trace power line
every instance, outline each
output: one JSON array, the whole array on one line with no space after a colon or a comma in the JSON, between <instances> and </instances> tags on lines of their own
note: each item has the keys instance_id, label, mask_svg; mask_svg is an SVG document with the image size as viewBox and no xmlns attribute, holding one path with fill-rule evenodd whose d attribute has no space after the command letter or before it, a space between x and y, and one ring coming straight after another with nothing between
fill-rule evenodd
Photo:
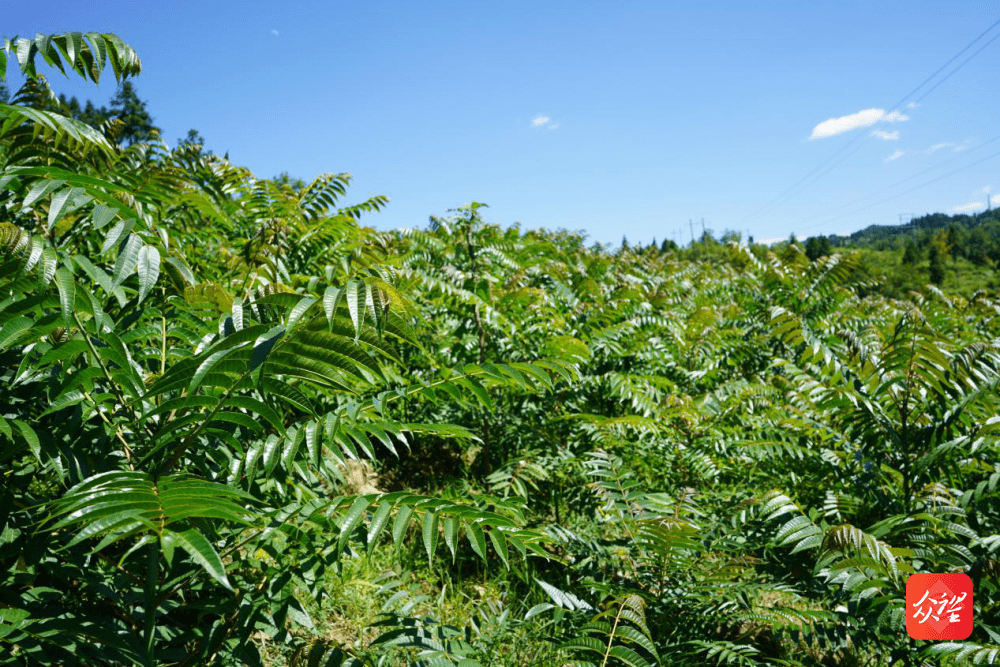
<instances>
[{"instance_id":1,"label":"power line","mask_svg":"<svg viewBox=\"0 0 1000 667\"><path fill-rule=\"evenodd\" d=\"M850 141L787 189L765 205L761 210L744 219L744 223L753 220L769 211L773 205L795 190L809 178L858 141L863 141L857 148L821 174L807 185L814 183L848 157L861 148L871 138L870 134L856 136ZM894 110L898 107L944 70L983 37L1000 24L998 19L945 63L897 102L890 109ZM974 53L922 95L914 104L923 99L999 37L1000 32Z\"/></svg>"},{"instance_id":2,"label":"power line","mask_svg":"<svg viewBox=\"0 0 1000 667\"><path fill-rule=\"evenodd\" d=\"M923 175L936 170L944 166L953 161L965 156L961 154L955 156L924 170L903 179L881 189L835 207L823 215L807 219L802 222L810 224L802 229L810 229L817 226L814 221L823 219L831 213L857 204L865 201L874 196L878 196ZM966 154L974 152L983 148L994 142L1000 140L1000 134L966 151Z\"/></svg>"},{"instance_id":3,"label":"power line","mask_svg":"<svg viewBox=\"0 0 1000 667\"><path fill-rule=\"evenodd\" d=\"M817 224L828 224L835 221L864 211L873 207L893 200L949 177L967 169L999 156L1000 156L1000 151L977 161L963 166L950 172L920 184L908 190L875 202L850 212L824 220Z\"/></svg>"},{"instance_id":4,"label":"power line","mask_svg":"<svg viewBox=\"0 0 1000 667\"><path fill-rule=\"evenodd\" d=\"M939 81L922 95L914 101L915 105L925 98L946 80L987 47L994 41L1000 37L1000 33L998 33L979 49L968 58L960 64L945 77Z\"/></svg>"}]
</instances>

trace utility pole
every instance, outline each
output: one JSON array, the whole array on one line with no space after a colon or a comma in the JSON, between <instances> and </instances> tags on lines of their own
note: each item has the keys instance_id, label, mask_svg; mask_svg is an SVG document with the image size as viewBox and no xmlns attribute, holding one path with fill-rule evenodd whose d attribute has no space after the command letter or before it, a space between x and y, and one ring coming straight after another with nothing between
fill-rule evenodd
<instances>
[{"instance_id":1,"label":"utility pole","mask_svg":"<svg viewBox=\"0 0 1000 667\"><path fill-rule=\"evenodd\" d=\"M689 224L691 236L691 242L692 246L694 244L693 235L693 220L689 218Z\"/></svg>"}]
</instances>

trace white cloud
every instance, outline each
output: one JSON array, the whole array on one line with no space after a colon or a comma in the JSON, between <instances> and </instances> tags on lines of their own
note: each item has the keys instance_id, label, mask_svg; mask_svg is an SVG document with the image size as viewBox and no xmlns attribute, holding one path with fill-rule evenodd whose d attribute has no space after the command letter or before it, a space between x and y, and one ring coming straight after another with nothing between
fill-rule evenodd
<instances>
[{"instance_id":1,"label":"white cloud","mask_svg":"<svg viewBox=\"0 0 1000 667\"><path fill-rule=\"evenodd\" d=\"M884 162L889 162L897 160L905 154L905 151L901 150L897 150L892 154L886 158L885 158Z\"/></svg>"},{"instance_id":2,"label":"white cloud","mask_svg":"<svg viewBox=\"0 0 1000 667\"><path fill-rule=\"evenodd\" d=\"M983 188L980 192L982 192L986 194L988 194L992 191L992 187L988 185Z\"/></svg>"},{"instance_id":3,"label":"white cloud","mask_svg":"<svg viewBox=\"0 0 1000 667\"><path fill-rule=\"evenodd\" d=\"M872 132L872 135L884 140L890 141L899 139L899 131L888 132L883 130L876 130Z\"/></svg>"},{"instance_id":4,"label":"white cloud","mask_svg":"<svg viewBox=\"0 0 1000 667\"><path fill-rule=\"evenodd\" d=\"M996 195L994 195L990 198L990 202L992 206L996 206L1000 207L1000 194Z\"/></svg>"},{"instance_id":5,"label":"white cloud","mask_svg":"<svg viewBox=\"0 0 1000 667\"><path fill-rule=\"evenodd\" d=\"M952 212L957 213L966 213L976 211L986 207L985 203L977 201L973 201L962 205L952 207Z\"/></svg>"},{"instance_id":6,"label":"white cloud","mask_svg":"<svg viewBox=\"0 0 1000 667\"><path fill-rule=\"evenodd\" d=\"M880 120L885 114L884 110L872 108L860 111L856 113L835 118L830 118L816 125L813 129L810 139L832 136L858 128L871 126Z\"/></svg>"},{"instance_id":7,"label":"white cloud","mask_svg":"<svg viewBox=\"0 0 1000 667\"><path fill-rule=\"evenodd\" d=\"M908 110L911 109L915 108L920 105L914 102L910 102L906 107Z\"/></svg>"},{"instance_id":8,"label":"white cloud","mask_svg":"<svg viewBox=\"0 0 1000 667\"><path fill-rule=\"evenodd\" d=\"M540 127L544 126L552 121L549 117L543 115L539 115L532 120L532 127Z\"/></svg>"},{"instance_id":9,"label":"white cloud","mask_svg":"<svg viewBox=\"0 0 1000 667\"><path fill-rule=\"evenodd\" d=\"M548 125L548 129L550 130L554 130L558 128L560 124L558 123L552 123Z\"/></svg>"},{"instance_id":10,"label":"white cloud","mask_svg":"<svg viewBox=\"0 0 1000 667\"><path fill-rule=\"evenodd\" d=\"M960 144L953 142L939 142L927 148L924 152L928 154L932 154L942 149L949 148L954 152L960 152L966 150L971 147L971 143L967 141Z\"/></svg>"},{"instance_id":11,"label":"white cloud","mask_svg":"<svg viewBox=\"0 0 1000 667\"><path fill-rule=\"evenodd\" d=\"M886 113L884 109L872 108L844 116L828 119L816 125L813 129L810 139L817 139L832 136L863 127L868 127L878 122L899 122L909 120L909 117L897 111Z\"/></svg>"},{"instance_id":12,"label":"white cloud","mask_svg":"<svg viewBox=\"0 0 1000 667\"><path fill-rule=\"evenodd\" d=\"M280 34L278 30L276 29L272 29L270 32L270 34L276 37L280 36Z\"/></svg>"}]
</instances>

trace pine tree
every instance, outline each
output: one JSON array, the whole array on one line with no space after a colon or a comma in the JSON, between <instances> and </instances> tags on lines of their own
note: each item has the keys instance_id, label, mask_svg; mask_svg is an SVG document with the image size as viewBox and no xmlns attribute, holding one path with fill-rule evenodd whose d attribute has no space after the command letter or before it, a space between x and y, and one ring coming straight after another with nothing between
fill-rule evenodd
<instances>
[{"instance_id":1,"label":"pine tree","mask_svg":"<svg viewBox=\"0 0 1000 667\"><path fill-rule=\"evenodd\" d=\"M915 241L911 237L906 243L902 259L902 263L908 265L914 265L920 262L920 251Z\"/></svg>"},{"instance_id":2,"label":"pine tree","mask_svg":"<svg viewBox=\"0 0 1000 667\"><path fill-rule=\"evenodd\" d=\"M119 134L120 142L127 146L140 142L152 140L159 136L159 129L153 125L153 119L146 109L146 102L140 99L137 94L134 85L128 81L124 81L121 85L110 104L112 117L119 119L124 123Z\"/></svg>"},{"instance_id":3,"label":"pine tree","mask_svg":"<svg viewBox=\"0 0 1000 667\"><path fill-rule=\"evenodd\" d=\"M820 247L818 237L810 237L806 240L805 247L805 252L810 261L816 261L820 256Z\"/></svg>"},{"instance_id":4,"label":"pine tree","mask_svg":"<svg viewBox=\"0 0 1000 667\"><path fill-rule=\"evenodd\" d=\"M943 284L945 277L945 270L944 255L938 243L931 242L929 253L930 265L930 281L936 285Z\"/></svg>"},{"instance_id":5,"label":"pine tree","mask_svg":"<svg viewBox=\"0 0 1000 667\"><path fill-rule=\"evenodd\" d=\"M96 128L111 118L111 112L104 106L97 108L92 101L87 100L81 113L80 120Z\"/></svg>"}]
</instances>

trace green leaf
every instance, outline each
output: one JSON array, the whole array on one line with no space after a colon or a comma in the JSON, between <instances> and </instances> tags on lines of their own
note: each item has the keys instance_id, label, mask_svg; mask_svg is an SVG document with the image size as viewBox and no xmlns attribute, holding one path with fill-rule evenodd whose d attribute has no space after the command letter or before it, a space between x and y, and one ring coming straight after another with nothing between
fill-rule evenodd
<instances>
[{"instance_id":1,"label":"green leaf","mask_svg":"<svg viewBox=\"0 0 1000 667\"><path fill-rule=\"evenodd\" d=\"M76 188L69 188L62 190L53 196L48 215L47 230L51 230L58 222L58 221L68 213L78 208L91 200L91 196L87 195L84 189L78 187Z\"/></svg>"},{"instance_id":2,"label":"green leaf","mask_svg":"<svg viewBox=\"0 0 1000 667\"><path fill-rule=\"evenodd\" d=\"M141 238L136 234L130 234L123 248L119 253L117 258L112 276L113 280L113 287L120 285L136 268L140 251L143 246Z\"/></svg>"},{"instance_id":3,"label":"green leaf","mask_svg":"<svg viewBox=\"0 0 1000 667\"><path fill-rule=\"evenodd\" d=\"M28 445L30 450L36 459L41 463L41 444L38 436L32 428L26 423L18 419L14 419L13 422L18 429Z\"/></svg>"},{"instance_id":4,"label":"green leaf","mask_svg":"<svg viewBox=\"0 0 1000 667\"><path fill-rule=\"evenodd\" d=\"M458 526L456 518L452 516L447 516L443 522L443 532L446 545L454 558L456 554L457 532Z\"/></svg>"},{"instance_id":5,"label":"green leaf","mask_svg":"<svg viewBox=\"0 0 1000 667\"><path fill-rule=\"evenodd\" d=\"M346 299L351 319L354 325L355 333L355 343L360 336L361 326L364 315L364 311L363 307L359 307L358 288L357 282L352 280L346 284Z\"/></svg>"},{"instance_id":6,"label":"green leaf","mask_svg":"<svg viewBox=\"0 0 1000 667\"><path fill-rule=\"evenodd\" d=\"M325 289L323 300L323 307L329 324L332 326L336 313L337 307L344 293L344 288L337 288L330 286Z\"/></svg>"},{"instance_id":7,"label":"green leaf","mask_svg":"<svg viewBox=\"0 0 1000 667\"><path fill-rule=\"evenodd\" d=\"M105 226L113 219L119 210L102 204L96 204L93 210L92 219L93 229L98 230Z\"/></svg>"},{"instance_id":8,"label":"green leaf","mask_svg":"<svg viewBox=\"0 0 1000 667\"><path fill-rule=\"evenodd\" d=\"M354 530L361 521L371 502L370 496L359 496L351 506L348 512L340 526L340 535L338 543L338 551L342 551Z\"/></svg>"},{"instance_id":9,"label":"green leaf","mask_svg":"<svg viewBox=\"0 0 1000 667\"><path fill-rule=\"evenodd\" d=\"M653 667L650 662L641 656L635 651L625 646L617 645L611 647L607 654L616 657L631 667Z\"/></svg>"},{"instance_id":10,"label":"green leaf","mask_svg":"<svg viewBox=\"0 0 1000 667\"><path fill-rule=\"evenodd\" d=\"M196 280L190 267L181 258L171 255L166 258L166 262L170 265L173 266L179 276L185 281L187 285L192 286L196 284Z\"/></svg>"},{"instance_id":11,"label":"green leaf","mask_svg":"<svg viewBox=\"0 0 1000 667\"><path fill-rule=\"evenodd\" d=\"M498 555L504 563L506 570L510 569L508 549L507 543L501 531L496 529L492 529L488 531L488 535Z\"/></svg>"},{"instance_id":12,"label":"green leaf","mask_svg":"<svg viewBox=\"0 0 1000 667\"><path fill-rule=\"evenodd\" d=\"M393 524L392 533L394 544L399 546L409 524L410 517L414 509L409 505L404 505L400 507Z\"/></svg>"},{"instance_id":13,"label":"green leaf","mask_svg":"<svg viewBox=\"0 0 1000 667\"><path fill-rule=\"evenodd\" d=\"M34 203L60 187L67 182L59 179L53 180L43 179L35 183L31 188L22 203L21 208L22 211L29 208Z\"/></svg>"},{"instance_id":14,"label":"green leaf","mask_svg":"<svg viewBox=\"0 0 1000 667\"><path fill-rule=\"evenodd\" d=\"M32 319L26 316L20 316L7 321L0 329L0 350L9 347L24 334L29 331L34 323Z\"/></svg>"},{"instance_id":15,"label":"green leaf","mask_svg":"<svg viewBox=\"0 0 1000 667\"><path fill-rule=\"evenodd\" d=\"M277 342L281 339L285 332L285 328L282 324L274 327L256 339L252 351L249 366L249 370L253 370L263 364L274 347Z\"/></svg>"},{"instance_id":16,"label":"green leaf","mask_svg":"<svg viewBox=\"0 0 1000 667\"><path fill-rule=\"evenodd\" d=\"M48 246L42 251L42 269L43 273L42 280L46 285L51 282L55 274L56 269L58 265L58 257L55 248Z\"/></svg>"},{"instance_id":17,"label":"green leaf","mask_svg":"<svg viewBox=\"0 0 1000 667\"><path fill-rule=\"evenodd\" d=\"M105 271L91 262L88 258L82 255L74 255L73 260L92 280L103 288L106 293L114 295L120 306L124 307L126 300L123 289L119 288L113 288L112 281Z\"/></svg>"},{"instance_id":18,"label":"green leaf","mask_svg":"<svg viewBox=\"0 0 1000 667\"><path fill-rule=\"evenodd\" d=\"M293 307L288 316L286 321L286 325L289 330L293 328L295 324L317 301L317 299L310 297L303 297L296 306Z\"/></svg>"},{"instance_id":19,"label":"green leaf","mask_svg":"<svg viewBox=\"0 0 1000 667\"><path fill-rule=\"evenodd\" d=\"M158 249L152 246L143 245L138 254L137 261L137 270L139 278L139 292L138 301L142 302L156 283L160 269L160 255Z\"/></svg>"},{"instance_id":20,"label":"green leaf","mask_svg":"<svg viewBox=\"0 0 1000 667\"><path fill-rule=\"evenodd\" d=\"M182 532L173 532L173 538L177 545L189 554L193 560L199 565L216 581L228 590L234 591L227 577L224 565L216 550L200 531L193 528Z\"/></svg>"},{"instance_id":21,"label":"green leaf","mask_svg":"<svg viewBox=\"0 0 1000 667\"><path fill-rule=\"evenodd\" d=\"M371 553L374 548L377 539L388 523L388 517L392 508L392 504L386 501L382 501L373 516L370 524L367 538L368 552Z\"/></svg>"},{"instance_id":22,"label":"green leaf","mask_svg":"<svg viewBox=\"0 0 1000 667\"><path fill-rule=\"evenodd\" d=\"M467 527L467 537L474 551L486 562L486 547L484 534L482 528L478 525L474 523L470 523Z\"/></svg>"},{"instance_id":23,"label":"green leaf","mask_svg":"<svg viewBox=\"0 0 1000 667\"><path fill-rule=\"evenodd\" d=\"M100 252L103 254L109 251L116 246L123 237L130 233L135 224L135 220L121 220L112 227L105 239Z\"/></svg>"},{"instance_id":24,"label":"green leaf","mask_svg":"<svg viewBox=\"0 0 1000 667\"><path fill-rule=\"evenodd\" d=\"M75 308L75 300L76 288L72 273L66 267L61 267L56 270L55 280L59 294L63 320L68 329L73 323Z\"/></svg>"},{"instance_id":25,"label":"green leaf","mask_svg":"<svg viewBox=\"0 0 1000 667\"><path fill-rule=\"evenodd\" d=\"M430 510L424 512L422 532L423 540L429 561L433 561L438 539L438 517L437 513Z\"/></svg>"},{"instance_id":26,"label":"green leaf","mask_svg":"<svg viewBox=\"0 0 1000 667\"><path fill-rule=\"evenodd\" d=\"M283 422L279 415L270 407L261 401L255 398L247 396L235 396L230 398L226 401L226 405L243 409L256 414L263 418L272 426L283 435L287 433Z\"/></svg>"}]
</instances>

